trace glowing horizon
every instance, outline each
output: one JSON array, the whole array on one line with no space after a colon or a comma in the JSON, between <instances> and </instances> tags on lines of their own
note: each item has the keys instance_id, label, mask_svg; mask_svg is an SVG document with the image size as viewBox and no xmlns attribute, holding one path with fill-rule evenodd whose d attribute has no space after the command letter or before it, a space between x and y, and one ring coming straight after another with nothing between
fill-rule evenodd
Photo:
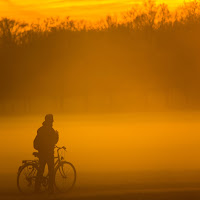
<instances>
[{"instance_id":1,"label":"glowing horizon","mask_svg":"<svg viewBox=\"0 0 200 200\"><path fill-rule=\"evenodd\" d=\"M39 18L54 17L64 17L69 16L74 19L85 19L93 21L95 19L99 19L103 18L107 15L118 15L123 12L130 10L133 5L137 4L141 4L145 1L141 0L85 0L87 1L81 0L25 0L0 0L0 13L1 13L0 17L7 17L14 18L22 20L29 20L33 21ZM162 3L167 3L170 9L172 9L177 6L184 2L183 0L175 0L177 1L169 0L159 0L155 1L159 4Z\"/></svg>"}]
</instances>

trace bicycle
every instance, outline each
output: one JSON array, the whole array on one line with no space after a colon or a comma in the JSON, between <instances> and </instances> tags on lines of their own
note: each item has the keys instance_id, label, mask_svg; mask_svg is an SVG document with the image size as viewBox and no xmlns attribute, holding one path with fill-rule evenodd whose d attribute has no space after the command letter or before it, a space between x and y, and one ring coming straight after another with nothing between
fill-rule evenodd
<instances>
[{"instance_id":1,"label":"bicycle","mask_svg":"<svg viewBox=\"0 0 200 200\"><path fill-rule=\"evenodd\" d=\"M66 151L66 147L57 147L56 145L57 151L57 156L53 158L56 159L54 166L54 178L55 176L54 183L55 189L59 192L63 193L66 192L70 191L74 186L76 181L76 170L72 163L65 161L63 156L60 155L60 150L62 150ZM22 166L19 167L17 175L17 185L18 189L21 193L28 194L34 193L35 184L36 176L37 178L37 173L39 166L39 159L34 159L36 160L23 160L22 162ZM48 187L49 179L49 175L48 173L45 177L44 174L41 181L41 188L46 191ZM39 158L39 152L33 152L33 155L37 158ZM64 183L64 186L61 185Z\"/></svg>"}]
</instances>

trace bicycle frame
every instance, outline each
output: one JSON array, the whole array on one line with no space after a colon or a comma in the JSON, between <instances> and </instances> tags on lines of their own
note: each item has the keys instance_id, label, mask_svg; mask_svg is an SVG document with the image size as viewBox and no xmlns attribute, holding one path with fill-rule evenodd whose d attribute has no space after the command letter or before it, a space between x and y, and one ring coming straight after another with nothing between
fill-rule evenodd
<instances>
[{"instance_id":1,"label":"bicycle frame","mask_svg":"<svg viewBox=\"0 0 200 200\"><path fill-rule=\"evenodd\" d=\"M55 163L54 162L54 167L55 169L57 165L63 160L65 159L62 157L60 157L60 155L59 151L62 149L66 151L66 149L63 145L63 147L56 147L58 146L54 147L57 148L57 156L53 158L56 159L57 159Z\"/></svg>"},{"instance_id":2,"label":"bicycle frame","mask_svg":"<svg viewBox=\"0 0 200 200\"><path fill-rule=\"evenodd\" d=\"M69 179L70 186L66 185L66 188L62 188L61 189L56 178L54 180L54 185L57 190L58 191L63 192L63 189L65 190L65 192L69 190L74 186L76 179L76 171L74 165L69 162L65 161L64 157L65 156L61 155L60 151L62 148L65 152L66 151L66 147L59 147L55 146L56 156L54 156L55 161L54 164L54 173L55 177L59 177L59 181L61 177L63 180L67 180L68 176L68 172L66 167L70 167L74 176ZM35 182L38 177L39 161L39 159L35 159L33 160L23 160L21 165L18 170L17 181L17 185L20 192L24 193L23 187L31 187L31 190L35 188L33 188ZM40 180L41 181L40 183L43 188L41 189L46 190L49 184L49 171L48 174L43 175ZM39 158L39 154L34 152L33 155L38 158ZM24 181L25 179L25 185L21 185L21 184L20 180ZM22 171L25 169L27 171Z\"/></svg>"},{"instance_id":3,"label":"bicycle frame","mask_svg":"<svg viewBox=\"0 0 200 200\"><path fill-rule=\"evenodd\" d=\"M56 166L60 164L63 159L64 161L64 158L60 156L59 150L60 151L62 149L66 151L66 147L62 146L64 147L59 147L55 146L55 149L57 149L57 156L54 157L54 159L57 159L55 163L54 164L54 168L55 170ZM39 167L39 160L37 159L33 160L23 160L22 163L25 164L34 164L38 169ZM21 165L18 170L18 174L19 173L21 168L23 167ZM46 177L49 177L49 173L48 173Z\"/></svg>"}]
</instances>

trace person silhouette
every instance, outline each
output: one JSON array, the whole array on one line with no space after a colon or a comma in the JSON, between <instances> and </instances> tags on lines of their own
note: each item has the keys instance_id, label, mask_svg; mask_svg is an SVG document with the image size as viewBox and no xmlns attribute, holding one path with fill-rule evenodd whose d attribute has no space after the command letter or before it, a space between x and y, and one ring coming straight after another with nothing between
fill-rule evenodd
<instances>
[{"instance_id":1,"label":"person silhouette","mask_svg":"<svg viewBox=\"0 0 200 200\"><path fill-rule=\"evenodd\" d=\"M37 134L34 140L34 148L40 153L38 154L39 160L39 168L37 174L35 185L35 193L39 193L40 191L41 181L44 171L46 163L48 165L49 179L49 193L54 193L54 148L59 139L59 137L58 132L53 129L53 124L54 120L52 114L48 114L45 116L45 120L42 125L37 131Z\"/></svg>"}]
</instances>

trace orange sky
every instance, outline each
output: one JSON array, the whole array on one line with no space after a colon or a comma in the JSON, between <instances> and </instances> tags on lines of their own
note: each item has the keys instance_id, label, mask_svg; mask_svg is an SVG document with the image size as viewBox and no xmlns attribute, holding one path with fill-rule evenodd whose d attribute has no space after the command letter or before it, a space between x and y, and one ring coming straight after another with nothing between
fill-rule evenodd
<instances>
[{"instance_id":1,"label":"orange sky","mask_svg":"<svg viewBox=\"0 0 200 200\"><path fill-rule=\"evenodd\" d=\"M64 17L65 16L70 16L76 19L87 19L92 20L102 18L109 14L113 15L114 14L118 14L125 11L129 10L133 4L141 4L144 0L0 0L0 16L3 17L8 16L6 17L18 18L22 20L35 20L39 18L43 18L51 16L55 17L56 16ZM158 3L168 3L170 8L175 7L184 1L182 0L157 0Z\"/></svg>"}]
</instances>

